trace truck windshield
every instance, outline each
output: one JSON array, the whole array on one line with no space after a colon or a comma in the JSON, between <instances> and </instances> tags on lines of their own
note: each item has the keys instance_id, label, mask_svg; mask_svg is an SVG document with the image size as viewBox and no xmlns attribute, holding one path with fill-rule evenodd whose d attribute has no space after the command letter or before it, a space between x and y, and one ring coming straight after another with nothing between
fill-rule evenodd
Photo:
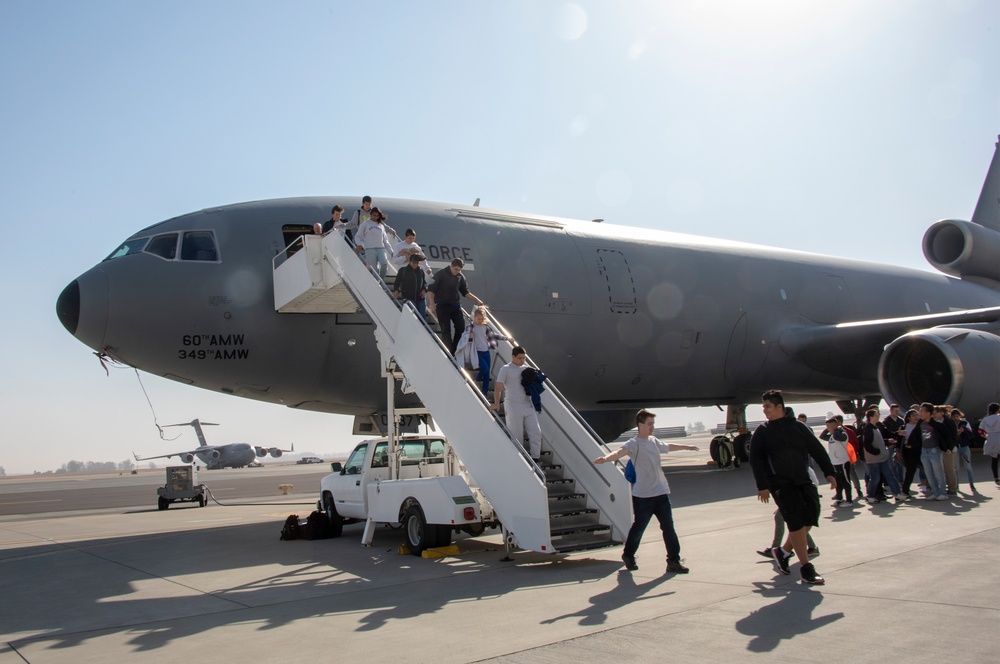
<instances>
[{"instance_id":1,"label":"truck windshield","mask_svg":"<svg viewBox=\"0 0 1000 664\"><path fill-rule=\"evenodd\" d=\"M347 475L360 474L366 452L368 445L367 443L362 443L352 452L344 467L343 473Z\"/></svg>"}]
</instances>

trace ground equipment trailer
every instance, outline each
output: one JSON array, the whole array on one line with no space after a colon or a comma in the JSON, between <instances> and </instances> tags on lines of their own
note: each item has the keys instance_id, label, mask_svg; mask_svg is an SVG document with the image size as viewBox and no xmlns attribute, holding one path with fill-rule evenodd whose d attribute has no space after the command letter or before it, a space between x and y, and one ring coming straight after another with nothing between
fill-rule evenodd
<instances>
[{"instance_id":1,"label":"ground equipment trailer","mask_svg":"<svg viewBox=\"0 0 1000 664\"><path fill-rule=\"evenodd\" d=\"M157 488L159 510L167 510L172 502L197 502L201 508L207 505L206 487L201 484L196 484L197 480L196 471L192 465L166 467L166 485Z\"/></svg>"}]
</instances>

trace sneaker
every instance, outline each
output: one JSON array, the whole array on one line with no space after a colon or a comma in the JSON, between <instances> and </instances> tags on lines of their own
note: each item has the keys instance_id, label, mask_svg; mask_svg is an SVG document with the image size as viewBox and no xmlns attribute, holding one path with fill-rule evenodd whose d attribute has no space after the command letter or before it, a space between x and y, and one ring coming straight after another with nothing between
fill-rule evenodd
<instances>
[{"instance_id":1,"label":"sneaker","mask_svg":"<svg viewBox=\"0 0 1000 664\"><path fill-rule=\"evenodd\" d=\"M766 549L760 550L757 551L758 555L769 559L772 557L771 552L771 548L773 547L767 547Z\"/></svg>"},{"instance_id":2,"label":"sneaker","mask_svg":"<svg viewBox=\"0 0 1000 664\"><path fill-rule=\"evenodd\" d=\"M998 479L995 479L995 484L998 486L1000 486L1000 478L996 478Z\"/></svg>"},{"instance_id":3,"label":"sneaker","mask_svg":"<svg viewBox=\"0 0 1000 664\"><path fill-rule=\"evenodd\" d=\"M970 483L970 492L974 494L977 493L975 485Z\"/></svg>"},{"instance_id":4,"label":"sneaker","mask_svg":"<svg viewBox=\"0 0 1000 664\"><path fill-rule=\"evenodd\" d=\"M945 494L939 494L941 495L937 495L934 499L938 501L945 501L949 500L949 497Z\"/></svg>"},{"instance_id":5,"label":"sneaker","mask_svg":"<svg viewBox=\"0 0 1000 664\"><path fill-rule=\"evenodd\" d=\"M689 568L685 567L681 562L677 561L678 562L668 562L666 572L669 573L685 574L689 573Z\"/></svg>"},{"instance_id":6,"label":"sneaker","mask_svg":"<svg viewBox=\"0 0 1000 664\"><path fill-rule=\"evenodd\" d=\"M777 566L779 572L785 575L790 575L791 573L789 567L789 557L786 557L781 547L773 547L771 550L771 556Z\"/></svg>"},{"instance_id":7,"label":"sneaker","mask_svg":"<svg viewBox=\"0 0 1000 664\"><path fill-rule=\"evenodd\" d=\"M824 585L825 581L816 571L812 563L808 563L801 566L801 574L802 582L811 585Z\"/></svg>"},{"instance_id":8,"label":"sneaker","mask_svg":"<svg viewBox=\"0 0 1000 664\"><path fill-rule=\"evenodd\" d=\"M894 498L897 503L904 502L910 499L910 496L902 493L901 493L894 495Z\"/></svg>"},{"instance_id":9,"label":"sneaker","mask_svg":"<svg viewBox=\"0 0 1000 664\"><path fill-rule=\"evenodd\" d=\"M853 506L853 502L844 500L839 502L834 506L839 507L844 507L844 508Z\"/></svg>"},{"instance_id":10,"label":"sneaker","mask_svg":"<svg viewBox=\"0 0 1000 664\"><path fill-rule=\"evenodd\" d=\"M877 504L880 502L878 498L871 496L866 496L865 500L866 500L868 504L873 505Z\"/></svg>"},{"instance_id":11,"label":"sneaker","mask_svg":"<svg viewBox=\"0 0 1000 664\"><path fill-rule=\"evenodd\" d=\"M638 570L638 566L634 556L624 553L622 555L622 559L627 570L632 571Z\"/></svg>"},{"instance_id":12,"label":"sneaker","mask_svg":"<svg viewBox=\"0 0 1000 664\"><path fill-rule=\"evenodd\" d=\"M820 554L820 550L816 547L807 547L807 555L809 559L817 558Z\"/></svg>"}]
</instances>

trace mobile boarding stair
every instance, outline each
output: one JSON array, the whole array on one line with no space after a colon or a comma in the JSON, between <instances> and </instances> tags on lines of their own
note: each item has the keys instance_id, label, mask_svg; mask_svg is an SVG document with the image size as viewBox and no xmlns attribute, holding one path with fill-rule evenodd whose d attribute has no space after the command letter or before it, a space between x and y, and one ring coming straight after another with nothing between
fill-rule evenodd
<instances>
[{"instance_id":1,"label":"mobile boarding stair","mask_svg":"<svg viewBox=\"0 0 1000 664\"><path fill-rule=\"evenodd\" d=\"M486 497L505 531L505 544L548 554L622 544L632 521L630 486L615 464L594 465L591 461L609 450L551 383L546 382L547 394L543 396L543 456L536 465L494 412L470 376L463 370L409 302L401 307L378 277L357 256L342 236L335 232L326 236L303 235L301 249L289 257L285 252L275 257L274 276L275 309L282 313L353 313L362 309L373 319L384 375L390 379L389 392L393 392L395 379L403 379L403 390L415 392L444 434L473 481L469 483ZM504 344L509 358L510 343Z\"/></svg>"}]
</instances>

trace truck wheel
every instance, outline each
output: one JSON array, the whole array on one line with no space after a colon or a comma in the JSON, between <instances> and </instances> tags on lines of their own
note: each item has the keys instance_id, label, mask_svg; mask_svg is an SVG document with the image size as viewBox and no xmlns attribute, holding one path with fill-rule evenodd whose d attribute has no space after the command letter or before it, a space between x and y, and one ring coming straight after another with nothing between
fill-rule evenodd
<instances>
[{"instance_id":1,"label":"truck wheel","mask_svg":"<svg viewBox=\"0 0 1000 664\"><path fill-rule=\"evenodd\" d=\"M207 500L205 494L200 494L198 498L199 507L205 507L207 503Z\"/></svg>"},{"instance_id":2,"label":"truck wheel","mask_svg":"<svg viewBox=\"0 0 1000 664\"><path fill-rule=\"evenodd\" d=\"M420 556L424 549L435 547L438 534L436 527L427 524L421 508L417 505L412 505L404 512L403 523L405 530L407 545L413 555Z\"/></svg>"},{"instance_id":3,"label":"truck wheel","mask_svg":"<svg viewBox=\"0 0 1000 664\"><path fill-rule=\"evenodd\" d=\"M161 496L158 499L158 510L164 510L168 509L169 505L169 501L165 498Z\"/></svg>"},{"instance_id":4,"label":"truck wheel","mask_svg":"<svg viewBox=\"0 0 1000 664\"><path fill-rule=\"evenodd\" d=\"M337 511L332 496L328 493L324 493L323 498L323 502L324 510L327 516L330 526L330 537L335 538L341 536L344 523L342 518Z\"/></svg>"},{"instance_id":5,"label":"truck wheel","mask_svg":"<svg viewBox=\"0 0 1000 664\"><path fill-rule=\"evenodd\" d=\"M437 531L437 536L436 543L434 548L446 547L451 544L453 530L451 525L438 525L436 526L432 525L427 528L436 529Z\"/></svg>"}]
</instances>

